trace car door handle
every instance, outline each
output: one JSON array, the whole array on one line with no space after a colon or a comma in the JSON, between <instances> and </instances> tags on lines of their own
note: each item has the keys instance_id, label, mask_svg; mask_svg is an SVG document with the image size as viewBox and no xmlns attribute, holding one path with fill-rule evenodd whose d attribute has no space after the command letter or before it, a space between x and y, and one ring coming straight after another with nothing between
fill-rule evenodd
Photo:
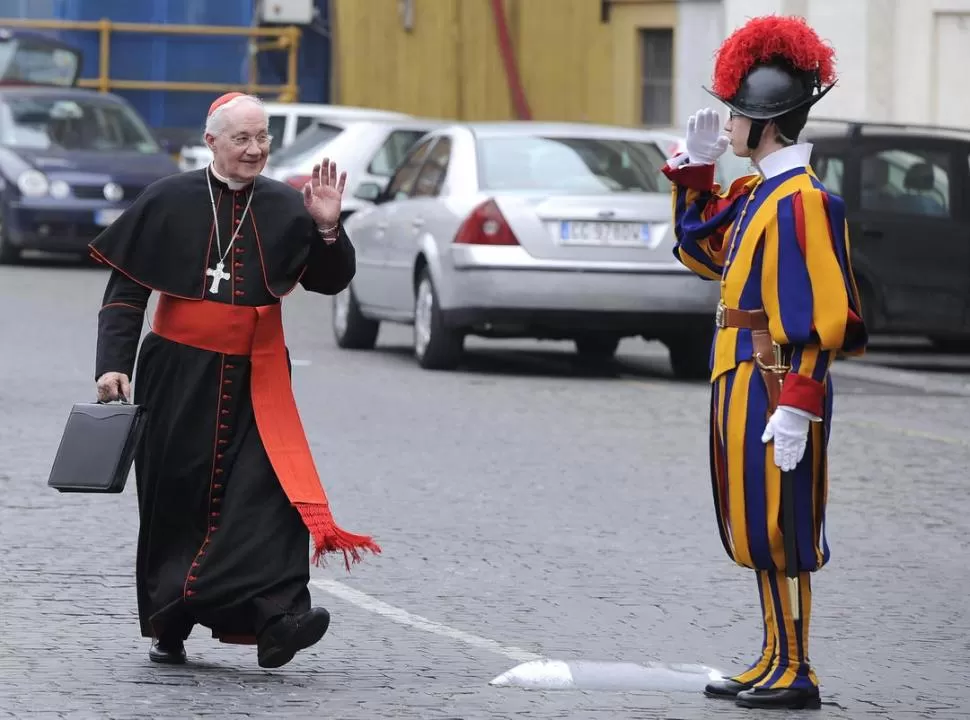
<instances>
[{"instance_id":1,"label":"car door handle","mask_svg":"<svg viewBox=\"0 0 970 720\"><path fill-rule=\"evenodd\" d=\"M412 227L416 229L419 229L424 226L425 222L422 218L417 218L412 221Z\"/></svg>"},{"instance_id":2,"label":"car door handle","mask_svg":"<svg viewBox=\"0 0 970 720\"><path fill-rule=\"evenodd\" d=\"M884 236L884 231L876 227L871 226L867 225L863 225L861 228L862 234L867 237L879 238Z\"/></svg>"},{"instance_id":3,"label":"car door handle","mask_svg":"<svg viewBox=\"0 0 970 720\"><path fill-rule=\"evenodd\" d=\"M380 222L376 224L376 228L381 231L383 231L387 230L388 226L388 222Z\"/></svg>"}]
</instances>

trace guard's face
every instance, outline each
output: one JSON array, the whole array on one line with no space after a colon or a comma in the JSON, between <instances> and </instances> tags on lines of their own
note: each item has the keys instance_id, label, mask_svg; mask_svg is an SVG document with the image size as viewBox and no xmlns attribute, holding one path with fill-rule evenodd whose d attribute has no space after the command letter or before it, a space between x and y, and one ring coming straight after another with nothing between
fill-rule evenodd
<instances>
[{"instance_id":1,"label":"guard's face","mask_svg":"<svg viewBox=\"0 0 970 720\"><path fill-rule=\"evenodd\" d=\"M747 147L747 142L751 126L751 121L750 119L732 112L728 120L725 125L725 132L730 140L731 148L735 155L741 157L750 157L752 151Z\"/></svg>"},{"instance_id":2,"label":"guard's face","mask_svg":"<svg viewBox=\"0 0 970 720\"><path fill-rule=\"evenodd\" d=\"M206 139L213 153L217 169L231 179L245 182L253 180L264 168L268 157L271 138L268 134L267 120L264 110L250 101L227 109L226 123L222 132L217 136L207 135Z\"/></svg>"}]
</instances>

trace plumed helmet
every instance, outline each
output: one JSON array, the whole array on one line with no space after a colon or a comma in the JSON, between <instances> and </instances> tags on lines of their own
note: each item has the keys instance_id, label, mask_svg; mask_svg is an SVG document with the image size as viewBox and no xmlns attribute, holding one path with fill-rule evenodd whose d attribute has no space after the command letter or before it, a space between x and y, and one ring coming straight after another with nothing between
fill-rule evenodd
<instances>
[{"instance_id":1,"label":"plumed helmet","mask_svg":"<svg viewBox=\"0 0 970 720\"><path fill-rule=\"evenodd\" d=\"M713 77L713 88L708 91L736 113L755 120L770 120L800 109L806 111L830 90L835 84L834 52L801 17L788 17L770 15L751 19L727 38L717 52Z\"/></svg>"}]
</instances>

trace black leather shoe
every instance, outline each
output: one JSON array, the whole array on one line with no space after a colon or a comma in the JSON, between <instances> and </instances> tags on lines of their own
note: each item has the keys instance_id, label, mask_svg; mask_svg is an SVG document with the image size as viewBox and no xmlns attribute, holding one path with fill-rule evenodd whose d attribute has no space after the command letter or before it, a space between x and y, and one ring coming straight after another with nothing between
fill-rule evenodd
<instances>
[{"instance_id":1,"label":"black leather shoe","mask_svg":"<svg viewBox=\"0 0 970 720\"><path fill-rule=\"evenodd\" d=\"M811 689L791 688L755 688L737 693L736 704L743 708L790 709L795 710L806 709L820 709L821 705L819 690L815 688Z\"/></svg>"},{"instance_id":2,"label":"black leather shoe","mask_svg":"<svg viewBox=\"0 0 970 720\"><path fill-rule=\"evenodd\" d=\"M311 646L319 641L327 631L330 620L330 613L324 608L314 608L307 612L297 615L288 615L273 623L262 632L258 639L258 663L261 668L278 668L290 662L296 653Z\"/></svg>"},{"instance_id":3,"label":"black leather shoe","mask_svg":"<svg viewBox=\"0 0 970 720\"><path fill-rule=\"evenodd\" d=\"M149 659L153 662L164 664L184 664L186 661L186 653L182 642L168 643L155 639L153 641L149 651Z\"/></svg>"},{"instance_id":4,"label":"black leather shoe","mask_svg":"<svg viewBox=\"0 0 970 720\"><path fill-rule=\"evenodd\" d=\"M734 680L725 678L708 683L704 690L704 694L709 697L733 699L737 696L739 692L751 689L753 685L738 682Z\"/></svg>"}]
</instances>

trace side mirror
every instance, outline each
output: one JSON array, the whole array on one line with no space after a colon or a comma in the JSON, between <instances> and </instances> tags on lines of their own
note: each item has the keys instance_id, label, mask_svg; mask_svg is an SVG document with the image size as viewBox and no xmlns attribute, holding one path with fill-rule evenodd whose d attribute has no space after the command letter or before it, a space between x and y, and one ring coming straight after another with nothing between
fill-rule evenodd
<instances>
[{"instance_id":1,"label":"side mirror","mask_svg":"<svg viewBox=\"0 0 970 720\"><path fill-rule=\"evenodd\" d=\"M360 184L354 193L354 197L363 200L371 202L376 202L383 192L383 188L378 184L374 182L365 182Z\"/></svg>"}]
</instances>

